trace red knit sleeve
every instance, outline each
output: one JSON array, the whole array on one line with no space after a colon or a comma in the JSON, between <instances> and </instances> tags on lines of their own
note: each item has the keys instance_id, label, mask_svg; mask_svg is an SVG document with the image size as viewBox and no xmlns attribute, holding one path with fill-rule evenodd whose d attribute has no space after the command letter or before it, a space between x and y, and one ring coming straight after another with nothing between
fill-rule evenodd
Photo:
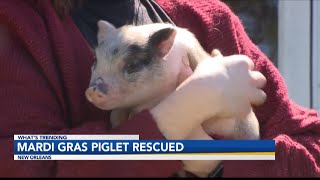
<instances>
[{"instance_id":1,"label":"red knit sleeve","mask_svg":"<svg viewBox=\"0 0 320 180\"><path fill-rule=\"evenodd\" d=\"M307 176L311 177L320 176L320 121L317 112L314 110L302 107L296 104L289 98L284 80L279 72L269 59L258 48L249 38L245 32L243 26L237 16L230 11L226 6L221 5L221 9L224 15L227 26L222 27L224 32L229 34L232 39L229 43L236 47L237 51L233 53L244 54L248 56L254 61L257 70L263 73L267 79L267 84L264 90L267 95L267 101L263 106L254 108L260 123L262 139L274 139L276 143L276 161L237 161L225 161L225 176L250 176L285 177Z\"/></svg>"},{"instance_id":2,"label":"red knit sleeve","mask_svg":"<svg viewBox=\"0 0 320 180\"><path fill-rule=\"evenodd\" d=\"M64 116L58 100L48 84L48 82L39 69L38 65L34 63L32 56L21 45L17 39L13 40L5 28L1 25L0 30L0 36L5 38L0 39L0 83L1 81L0 90L0 157L1 161L0 166L0 177L6 176L10 177L14 176L25 177L67 177L72 177L76 176L81 177L169 177L180 168L180 161L13 161L13 134L57 134L61 133L66 134L139 134L141 139L162 139L164 138L158 129L151 115L148 111L144 111L136 115L128 122L119 128L112 130L107 130L107 125L105 120L93 118L74 128L69 128Z\"/></svg>"}]
</instances>

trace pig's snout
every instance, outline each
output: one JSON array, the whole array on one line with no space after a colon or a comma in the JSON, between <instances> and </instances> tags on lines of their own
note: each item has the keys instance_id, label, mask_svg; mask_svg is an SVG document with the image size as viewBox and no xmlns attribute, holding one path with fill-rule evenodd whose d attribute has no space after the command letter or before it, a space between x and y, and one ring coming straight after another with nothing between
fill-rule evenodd
<instances>
[{"instance_id":1,"label":"pig's snout","mask_svg":"<svg viewBox=\"0 0 320 180\"><path fill-rule=\"evenodd\" d=\"M94 103L98 103L102 101L103 101L104 98L106 98L106 94L103 93L96 89L98 88L95 87L91 87L87 89L85 93L86 96L89 101Z\"/></svg>"},{"instance_id":2,"label":"pig's snout","mask_svg":"<svg viewBox=\"0 0 320 180\"><path fill-rule=\"evenodd\" d=\"M103 78L99 77L94 81L93 82L90 86L91 87L93 87L95 92L95 90L101 91L100 92L105 94L105 96L108 92L108 84L104 82Z\"/></svg>"},{"instance_id":3,"label":"pig's snout","mask_svg":"<svg viewBox=\"0 0 320 180\"><path fill-rule=\"evenodd\" d=\"M106 95L108 92L108 85L105 83L100 83L96 84L97 85L93 88L97 88L93 90L97 90Z\"/></svg>"},{"instance_id":4,"label":"pig's snout","mask_svg":"<svg viewBox=\"0 0 320 180\"><path fill-rule=\"evenodd\" d=\"M99 77L94 81L86 91L85 93L87 98L90 102L98 102L102 101L102 99L106 98L108 91L108 84L105 83L101 77Z\"/></svg>"}]
</instances>

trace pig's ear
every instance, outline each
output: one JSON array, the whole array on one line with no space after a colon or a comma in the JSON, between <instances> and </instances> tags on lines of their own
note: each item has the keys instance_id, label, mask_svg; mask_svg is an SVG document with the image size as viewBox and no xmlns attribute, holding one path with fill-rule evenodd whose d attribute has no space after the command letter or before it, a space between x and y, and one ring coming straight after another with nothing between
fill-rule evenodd
<instances>
[{"instance_id":1,"label":"pig's ear","mask_svg":"<svg viewBox=\"0 0 320 180\"><path fill-rule=\"evenodd\" d=\"M177 33L175 29L173 28L166 28L158 31L151 35L150 39L149 40L149 45L154 49L156 53L160 58L164 58L169 52L173 45L176 34Z\"/></svg>"},{"instance_id":2,"label":"pig's ear","mask_svg":"<svg viewBox=\"0 0 320 180\"><path fill-rule=\"evenodd\" d=\"M103 20L99 20L97 24L98 28L98 33L97 37L98 43L100 43L107 38L108 35L115 32L116 28L110 23L108 22Z\"/></svg>"}]
</instances>

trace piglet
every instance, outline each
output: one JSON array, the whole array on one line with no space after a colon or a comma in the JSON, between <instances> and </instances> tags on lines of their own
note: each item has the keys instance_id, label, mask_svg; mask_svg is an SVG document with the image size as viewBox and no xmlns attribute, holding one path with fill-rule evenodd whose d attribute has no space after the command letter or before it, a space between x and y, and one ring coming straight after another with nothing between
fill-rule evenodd
<instances>
[{"instance_id":1,"label":"piglet","mask_svg":"<svg viewBox=\"0 0 320 180\"><path fill-rule=\"evenodd\" d=\"M100 20L98 23L98 45L95 49L96 57L96 61L92 67L92 73L89 87L85 92L87 99L97 107L103 110L112 110L110 120L113 127L117 127L123 122L129 120L132 115L139 112L144 109L151 108L156 105L178 87L181 82L179 78L180 71L186 66L190 66L193 71L201 60L213 57L205 51L192 33L186 29L169 24L163 23L156 23L136 26L132 25L126 25L116 29L113 25L106 21ZM258 120L252 110L245 120L233 119L209 119L204 122L203 128L207 134L218 134L223 136L227 139L260 139ZM188 161L188 170L195 172L199 175L208 173L209 169L205 170L199 161ZM220 54L219 50L214 50L216 55Z\"/></svg>"}]
</instances>

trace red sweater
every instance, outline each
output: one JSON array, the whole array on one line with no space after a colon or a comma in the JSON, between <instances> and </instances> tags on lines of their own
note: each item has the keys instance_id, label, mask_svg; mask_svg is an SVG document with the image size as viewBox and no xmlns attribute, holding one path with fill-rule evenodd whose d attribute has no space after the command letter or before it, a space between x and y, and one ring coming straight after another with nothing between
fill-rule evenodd
<instances>
[{"instance_id":1,"label":"red sweater","mask_svg":"<svg viewBox=\"0 0 320 180\"><path fill-rule=\"evenodd\" d=\"M37 6L26 0L0 0L0 7L0 118L0 176L37 177L41 176L58 177L64 176L93 177L168 177L181 167L181 163L177 161L13 161L13 135L18 133L23 134L32 133L109 134L139 134L142 139L160 139L164 138L158 129L148 110L139 113L131 121L116 129L109 131L108 114L95 108L85 99L84 92L88 85L90 74L90 66L93 61L92 53L83 37L70 18L62 21L55 13L49 0L44 0ZM226 5L218 1L196 0L158 0L159 3L177 25L188 28L194 33L208 52L214 48L219 48L224 55L239 54L245 54L254 60L256 66L267 78L268 82L265 88L268 98L264 105L255 109L261 125L262 139L274 139L276 143L276 161L225 161L225 177L236 176L320 176L320 121L316 111L300 107L289 99L284 81L276 68L260 50L249 40L240 21L230 10Z\"/></svg>"}]
</instances>

